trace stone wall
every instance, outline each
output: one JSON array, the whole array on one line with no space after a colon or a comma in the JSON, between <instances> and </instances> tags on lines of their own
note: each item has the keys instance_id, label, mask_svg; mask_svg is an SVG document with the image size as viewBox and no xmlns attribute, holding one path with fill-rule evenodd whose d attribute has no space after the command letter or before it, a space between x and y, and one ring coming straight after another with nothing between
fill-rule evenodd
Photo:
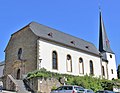
<instances>
[{"instance_id":1,"label":"stone wall","mask_svg":"<svg viewBox=\"0 0 120 93\"><path fill-rule=\"evenodd\" d=\"M33 90L37 93L50 93L50 92L52 88L56 88L62 85L61 84L56 78L46 78L48 79L41 78L43 79L39 78L34 78L36 79L31 79L30 82L31 82L30 87L34 89ZM39 88L37 90L35 89L37 87ZM36 85L36 83L37 83L37 84ZM37 85L38 83L38 86Z\"/></svg>"},{"instance_id":2,"label":"stone wall","mask_svg":"<svg viewBox=\"0 0 120 93\"><path fill-rule=\"evenodd\" d=\"M37 41L38 37L30 30L28 26L15 33L11 35L11 37L7 46L5 50L5 63L4 76L8 75L9 74L13 76L15 78L16 78L17 70L20 69L20 75L25 74L31 71L33 71L37 69ZM19 61L18 56L18 51L21 47L22 49L21 59ZM21 64L18 63L22 62L21 63ZM22 77L21 75L20 77ZM5 83L4 85L6 85Z\"/></svg>"}]
</instances>

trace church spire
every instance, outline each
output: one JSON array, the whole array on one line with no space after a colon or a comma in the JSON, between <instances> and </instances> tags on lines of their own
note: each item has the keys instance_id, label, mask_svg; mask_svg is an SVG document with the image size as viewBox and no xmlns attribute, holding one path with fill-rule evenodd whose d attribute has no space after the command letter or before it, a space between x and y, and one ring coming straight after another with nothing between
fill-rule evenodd
<instances>
[{"instance_id":1,"label":"church spire","mask_svg":"<svg viewBox=\"0 0 120 93\"><path fill-rule=\"evenodd\" d=\"M99 51L102 52L106 52L113 53L113 52L110 47L110 45L106 32L104 24L102 17L102 14L100 9L100 22L99 26L100 24L99 31Z\"/></svg>"}]
</instances>

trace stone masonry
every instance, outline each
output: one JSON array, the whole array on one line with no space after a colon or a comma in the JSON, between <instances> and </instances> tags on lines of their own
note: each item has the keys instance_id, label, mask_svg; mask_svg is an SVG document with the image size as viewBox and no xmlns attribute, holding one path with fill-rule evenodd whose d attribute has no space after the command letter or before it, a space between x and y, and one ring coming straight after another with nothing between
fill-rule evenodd
<instances>
[{"instance_id":1,"label":"stone masonry","mask_svg":"<svg viewBox=\"0 0 120 93\"><path fill-rule=\"evenodd\" d=\"M10 74L16 79L17 78L17 74L19 74L19 79L22 79L22 75L32 71L36 70L37 66L37 41L38 37L29 29L29 26L26 26L26 27L15 33L11 35L11 37L9 42L5 50L5 62L4 77L4 87L6 87L6 77L9 73ZM21 47L22 49L21 60L18 59L18 51ZM19 73L18 71L19 69Z\"/></svg>"}]
</instances>

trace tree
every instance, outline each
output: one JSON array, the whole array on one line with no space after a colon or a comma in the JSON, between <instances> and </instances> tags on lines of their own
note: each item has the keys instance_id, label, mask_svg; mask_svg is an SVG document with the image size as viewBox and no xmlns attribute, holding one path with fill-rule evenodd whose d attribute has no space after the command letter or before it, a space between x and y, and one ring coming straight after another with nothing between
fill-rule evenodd
<instances>
[{"instance_id":1,"label":"tree","mask_svg":"<svg viewBox=\"0 0 120 93\"><path fill-rule=\"evenodd\" d=\"M118 66L117 73L118 79L120 79L120 63Z\"/></svg>"}]
</instances>

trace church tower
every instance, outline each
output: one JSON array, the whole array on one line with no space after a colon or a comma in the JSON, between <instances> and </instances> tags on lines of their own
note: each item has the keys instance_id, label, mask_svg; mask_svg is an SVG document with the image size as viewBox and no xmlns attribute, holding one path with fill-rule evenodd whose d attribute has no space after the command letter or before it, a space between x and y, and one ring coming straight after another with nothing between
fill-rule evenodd
<instances>
[{"instance_id":1,"label":"church tower","mask_svg":"<svg viewBox=\"0 0 120 93\"><path fill-rule=\"evenodd\" d=\"M100 24L99 29L99 50L102 56L101 59L102 57L102 63L104 59L104 62L105 60L107 64L106 69L107 75L107 79L111 80L112 79L116 79L117 77L116 63L115 54L110 47L110 43L107 36L104 24L102 17L102 14L100 10L100 22L99 26Z\"/></svg>"}]
</instances>

